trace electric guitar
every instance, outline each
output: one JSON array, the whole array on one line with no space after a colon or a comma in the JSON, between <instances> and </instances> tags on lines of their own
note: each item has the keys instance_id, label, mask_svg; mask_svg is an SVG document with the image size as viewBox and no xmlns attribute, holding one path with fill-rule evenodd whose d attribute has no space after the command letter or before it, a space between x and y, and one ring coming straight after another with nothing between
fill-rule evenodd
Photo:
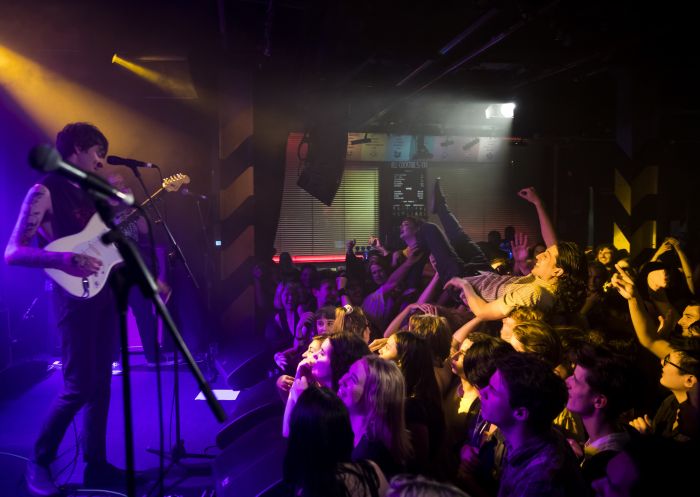
<instances>
[{"instance_id":1,"label":"electric guitar","mask_svg":"<svg viewBox=\"0 0 700 497\"><path fill-rule=\"evenodd\" d=\"M99 259L103 264L97 273L84 277L76 277L58 269L50 268L45 269L46 274L72 296L84 299L92 298L100 292L105 285L113 267L122 262L122 258L114 244L105 245L101 240L102 235L111 230L103 222L97 212L92 217L83 230L78 233L52 241L44 249L48 251L81 253ZM175 192L184 184L189 184L190 178L186 175L179 173L165 179L160 188L156 191L145 201L141 204L142 208L164 192ZM121 226L135 217L139 211L134 210L120 221Z\"/></svg>"}]
</instances>

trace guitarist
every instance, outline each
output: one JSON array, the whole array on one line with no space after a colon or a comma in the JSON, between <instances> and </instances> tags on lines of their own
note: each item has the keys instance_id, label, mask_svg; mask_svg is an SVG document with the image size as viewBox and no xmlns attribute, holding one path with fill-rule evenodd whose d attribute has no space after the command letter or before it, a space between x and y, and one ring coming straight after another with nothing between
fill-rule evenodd
<instances>
[{"instance_id":1,"label":"guitarist","mask_svg":"<svg viewBox=\"0 0 700 497\"><path fill-rule=\"evenodd\" d=\"M25 475L28 488L33 495L42 496L58 495L59 491L52 479L50 468L66 430L80 409L84 407L83 454L85 460L84 485L95 488L124 488L125 473L106 461L106 431L110 397L111 365L118 324L117 311L109 285L91 299L76 299L54 284L54 305L61 335L64 384L61 392L50 408L35 444L33 458L29 461ZM56 268L74 276L85 277L97 272L102 265L101 261L88 255L45 251L41 247L54 240L80 232L95 212L92 198L71 181L56 175L48 175L29 190L24 200L15 226L5 251L5 260L9 264L43 268ZM102 167L109 143L99 129L88 123L70 123L57 134L56 147L64 159L81 169L93 173Z\"/></svg>"}]
</instances>

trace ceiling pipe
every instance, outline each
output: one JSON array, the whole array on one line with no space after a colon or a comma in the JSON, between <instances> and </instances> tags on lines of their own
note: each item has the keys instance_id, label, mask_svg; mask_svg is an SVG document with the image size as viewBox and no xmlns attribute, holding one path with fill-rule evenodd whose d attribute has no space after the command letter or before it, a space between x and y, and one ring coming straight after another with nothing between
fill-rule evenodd
<instances>
[{"instance_id":1,"label":"ceiling pipe","mask_svg":"<svg viewBox=\"0 0 700 497\"><path fill-rule=\"evenodd\" d=\"M483 15L439 50L439 53L441 57L445 56L456 46L482 26L492 18L500 11L498 9L493 8ZM400 87L415 77L433 64L437 60L433 59L428 59L396 84L396 87Z\"/></svg>"},{"instance_id":2,"label":"ceiling pipe","mask_svg":"<svg viewBox=\"0 0 700 497\"><path fill-rule=\"evenodd\" d=\"M373 119L382 117L390 110L398 104L415 96L421 93L446 76L452 73L487 50L503 41L522 28L548 11L559 3L559 0L555 0L538 11L534 15L525 17L520 20L506 30L500 33L484 44L462 58L425 84L405 96L399 98L367 119L362 125L366 125Z\"/></svg>"}]
</instances>

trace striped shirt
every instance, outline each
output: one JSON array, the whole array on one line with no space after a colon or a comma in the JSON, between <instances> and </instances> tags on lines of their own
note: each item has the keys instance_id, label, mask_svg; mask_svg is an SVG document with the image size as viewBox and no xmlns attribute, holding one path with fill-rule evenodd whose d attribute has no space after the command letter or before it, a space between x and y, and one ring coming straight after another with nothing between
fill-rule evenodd
<instances>
[{"instance_id":1,"label":"striped shirt","mask_svg":"<svg viewBox=\"0 0 700 497\"><path fill-rule=\"evenodd\" d=\"M526 276L518 276L500 275L494 272L481 271L478 275L465 278L479 296L487 302L491 302L502 298L504 302L511 310L517 307L534 307L546 312L554 306L555 300L555 286L547 283L531 274Z\"/></svg>"}]
</instances>

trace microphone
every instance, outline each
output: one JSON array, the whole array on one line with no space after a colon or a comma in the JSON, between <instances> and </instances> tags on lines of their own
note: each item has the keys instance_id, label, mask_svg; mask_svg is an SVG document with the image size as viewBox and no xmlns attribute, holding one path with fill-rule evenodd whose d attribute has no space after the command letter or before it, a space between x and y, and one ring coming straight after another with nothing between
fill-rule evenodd
<instances>
[{"instance_id":1,"label":"microphone","mask_svg":"<svg viewBox=\"0 0 700 497\"><path fill-rule=\"evenodd\" d=\"M189 196L196 198L198 200L206 200L209 198L205 195L201 194L190 191L187 187L183 187L179 190L182 195Z\"/></svg>"},{"instance_id":2,"label":"microphone","mask_svg":"<svg viewBox=\"0 0 700 497\"><path fill-rule=\"evenodd\" d=\"M117 156L109 155L106 160L108 164L113 165L122 165L133 168L158 168L158 166L152 163L148 163L133 159L126 158L122 158Z\"/></svg>"},{"instance_id":3,"label":"microphone","mask_svg":"<svg viewBox=\"0 0 700 497\"><path fill-rule=\"evenodd\" d=\"M103 196L115 199L128 206L134 205L134 194L122 192L97 175L83 170L63 160L59 152L54 148L48 145L38 145L31 149L29 155L28 160L32 168L39 171L51 173L55 172L71 180L77 182L84 190L91 190Z\"/></svg>"}]
</instances>

